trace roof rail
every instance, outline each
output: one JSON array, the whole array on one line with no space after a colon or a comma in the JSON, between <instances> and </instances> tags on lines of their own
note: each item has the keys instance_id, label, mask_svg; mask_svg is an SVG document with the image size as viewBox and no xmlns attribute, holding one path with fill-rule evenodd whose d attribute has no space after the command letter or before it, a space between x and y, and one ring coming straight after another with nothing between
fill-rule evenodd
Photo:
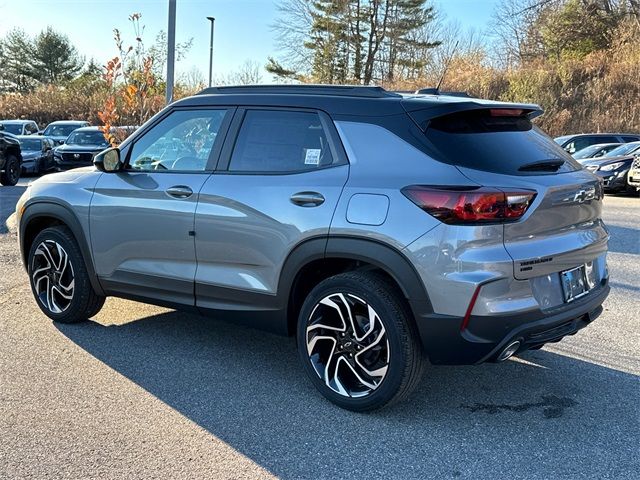
<instances>
[{"instance_id":1,"label":"roof rail","mask_svg":"<svg viewBox=\"0 0 640 480\"><path fill-rule=\"evenodd\" d=\"M381 87L371 86L335 85L303 84L280 84L278 85L254 85L220 86L206 88L197 94L199 95L218 94L292 94L325 95L372 98L400 97L397 93L387 91Z\"/></svg>"}]
</instances>

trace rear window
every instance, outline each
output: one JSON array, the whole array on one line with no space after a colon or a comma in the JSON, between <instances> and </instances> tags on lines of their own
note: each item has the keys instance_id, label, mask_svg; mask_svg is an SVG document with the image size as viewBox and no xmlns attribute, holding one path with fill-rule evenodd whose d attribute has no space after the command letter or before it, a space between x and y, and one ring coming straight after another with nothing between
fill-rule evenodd
<instances>
[{"instance_id":1,"label":"rear window","mask_svg":"<svg viewBox=\"0 0 640 480\"><path fill-rule=\"evenodd\" d=\"M581 166L561 147L531 122L521 110L492 109L484 109L460 112L432 119L424 133L435 149L435 158L443 162L469 168L503 174L522 175L557 173L579 170Z\"/></svg>"}]
</instances>

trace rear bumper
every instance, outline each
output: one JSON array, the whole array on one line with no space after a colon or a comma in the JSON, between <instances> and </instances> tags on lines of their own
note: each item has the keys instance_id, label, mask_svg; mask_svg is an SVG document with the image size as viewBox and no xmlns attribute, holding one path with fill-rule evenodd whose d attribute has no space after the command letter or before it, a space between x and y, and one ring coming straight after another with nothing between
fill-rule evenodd
<instances>
[{"instance_id":1,"label":"rear bumper","mask_svg":"<svg viewBox=\"0 0 640 480\"><path fill-rule=\"evenodd\" d=\"M575 333L597 318L602 311L602 304L609 294L610 288L606 278L600 286L587 296L549 312L535 311L522 314L511 314L488 316L472 316L466 329L460 330L464 318L431 313L420 304L412 303L413 310L417 315L416 321L424 349L432 364L448 364L452 365L475 364L494 360L505 347L515 340L519 340L522 345L518 351L526 350L550 342L559 341L564 337Z\"/></svg>"}]
</instances>

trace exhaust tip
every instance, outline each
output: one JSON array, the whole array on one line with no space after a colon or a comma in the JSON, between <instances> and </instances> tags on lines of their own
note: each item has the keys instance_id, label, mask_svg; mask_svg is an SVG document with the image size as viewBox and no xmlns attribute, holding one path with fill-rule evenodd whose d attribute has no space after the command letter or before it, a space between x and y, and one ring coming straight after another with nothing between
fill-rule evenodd
<instances>
[{"instance_id":1,"label":"exhaust tip","mask_svg":"<svg viewBox=\"0 0 640 480\"><path fill-rule=\"evenodd\" d=\"M498 362L502 362L506 360L515 354L521 346L521 343L518 339L505 347L496 359Z\"/></svg>"}]
</instances>

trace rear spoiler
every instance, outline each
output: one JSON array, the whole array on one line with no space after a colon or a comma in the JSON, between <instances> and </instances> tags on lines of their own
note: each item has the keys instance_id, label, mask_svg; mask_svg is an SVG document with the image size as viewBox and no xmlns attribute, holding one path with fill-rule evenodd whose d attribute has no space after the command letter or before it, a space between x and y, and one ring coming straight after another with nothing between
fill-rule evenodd
<instances>
[{"instance_id":1,"label":"rear spoiler","mask_svg":"<svg viewBox=\"0 0 640 480\"><path fill-rule=\"evenodd\" d=\"M426 88L416 90L413 94L420 95L433 95L452 96L469 98L473 98L468 92L464 91L440 91L438 88L432 87Z\"/></svg>"},{"instance_id":2,"label":"rear spoiler","mask_svg":"<svg viewBox=\"0 0 640 480\"><path fill-rule=\"evenodd\" d=\"M494 109L503 110L521 110L523 115L530 119L536 118L544 113L544 110L539 106L535 104L523 104L504 102L497 102L470 98L456 97L456 101L444 102L421 101L420 99L408 98L401 101L402 105L406 112L418 126L421 130L425 131L431 119L465 111Z\"/></svg>"}]
</instances>

